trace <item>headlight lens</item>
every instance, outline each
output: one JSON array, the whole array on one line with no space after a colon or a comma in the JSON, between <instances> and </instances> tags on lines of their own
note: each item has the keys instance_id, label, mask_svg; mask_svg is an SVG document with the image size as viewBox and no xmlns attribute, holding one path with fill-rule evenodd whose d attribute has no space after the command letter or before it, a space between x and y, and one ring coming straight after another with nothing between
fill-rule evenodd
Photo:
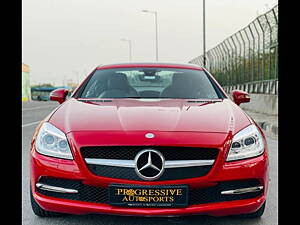
<instances>
[{"instance_id":1,"label":"headlight lens","mask_svg":"<svg viewBox=\"0 0 300 225\"><path fill-rule=\"evenodd\" d=\"M49 156L66 159L73 159L73 158L67 139L65 134L60 130L54 126L47 122L45 122L40 129L36 141L36 151L40 153Z\"/></svg>"},{"instance_id":2,"label":"headlight lens","mask_svg":"<svg viewBox=\"0 0 300 225\"><path fill-rule=\"evenodd\" d=\"M248 158L253 157L260 155L264 152L264 146L263 139L259 131L255 125L254 124L247 127L239 132L235 135L234 135L230 149L226 161L230 161Z\"/></svg>"}]
</instances>

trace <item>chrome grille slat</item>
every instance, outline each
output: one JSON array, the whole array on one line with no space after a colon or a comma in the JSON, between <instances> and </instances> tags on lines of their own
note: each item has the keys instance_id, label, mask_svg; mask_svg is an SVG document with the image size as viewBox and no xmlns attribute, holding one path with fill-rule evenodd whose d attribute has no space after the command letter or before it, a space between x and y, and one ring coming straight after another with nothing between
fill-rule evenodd
<instances>
[{"instance_id":1,"label":"chrome grille slat","mask_svg":"<svg viewBox=\"0 0 300 225\"><path fill-rule=\"evenodd\" d=\"M128 160L108 159L88 158L85 158L86 163L92 165L99 165L110 166L121 167L134 168L135 166L135 161L133 160ZM165 163L164 167L167 168L173 168L188 167L201 166L205 166L212 165L213 164L215 160L166 160Z\"/></svg>"}]
</instances>

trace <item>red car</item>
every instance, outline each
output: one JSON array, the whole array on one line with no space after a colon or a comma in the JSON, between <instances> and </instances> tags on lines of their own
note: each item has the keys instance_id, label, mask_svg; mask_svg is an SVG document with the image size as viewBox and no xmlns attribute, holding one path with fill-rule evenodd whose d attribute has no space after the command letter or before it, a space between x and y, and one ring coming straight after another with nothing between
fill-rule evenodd
<instances>
[{"instance_id":1,"label":"red car","mask_svg":"<svg viewBox=\"0 0 300 225\"><path fill-rule=\"evenodd\" d=\"M259 217L264 213L268 184L268 156L266 139L260 128L238 105L250 101L249 95L241 91L232 91L232 101L214 78L204 68L190 64L154 63L129 63L121 64L104 65L97 67L67 99L68 90L58 89L51 93L50 99L62 103L39 124L33 137L31 148L31 202L34 213L39 216L52 216L60 214L87 214L92 213L145 216L175 216L199 214L216 216L239 215L250 217Z\"/></svg>"}]
</instances>

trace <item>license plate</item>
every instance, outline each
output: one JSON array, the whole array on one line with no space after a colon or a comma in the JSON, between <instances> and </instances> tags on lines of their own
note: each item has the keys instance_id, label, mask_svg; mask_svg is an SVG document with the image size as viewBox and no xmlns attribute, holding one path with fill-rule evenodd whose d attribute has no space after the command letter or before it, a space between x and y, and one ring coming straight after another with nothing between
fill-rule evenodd
<instances>
[{"instance_id":1,"label":"license plate","mask_svg":"<svg viewBox=\"0 0 300 225\"><path fill-rule=\"evenodd\" d=\"M138 207L186 207L188 204L188 187L184 185L164 186L145 186L127 185L113 184L109 186L109 204L117 206Z\"/></svg>"}]
</instances>

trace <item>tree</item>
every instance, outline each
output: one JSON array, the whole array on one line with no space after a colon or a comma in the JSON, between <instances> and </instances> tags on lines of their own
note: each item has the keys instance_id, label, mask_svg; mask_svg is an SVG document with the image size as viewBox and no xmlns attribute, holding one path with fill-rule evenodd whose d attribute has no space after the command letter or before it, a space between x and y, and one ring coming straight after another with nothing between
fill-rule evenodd
<instances>
[{"instance_id":1,"label":"tree","mask_svg":"<svg viewBox=\"0 0 300 225\"><path fill-rule=\"evenodd\" d=\"M33 88L42 87L55 87L51 84L49 83L46 83L42 84L34 85L30 86Z\"/></svg>"}]
</instances>

